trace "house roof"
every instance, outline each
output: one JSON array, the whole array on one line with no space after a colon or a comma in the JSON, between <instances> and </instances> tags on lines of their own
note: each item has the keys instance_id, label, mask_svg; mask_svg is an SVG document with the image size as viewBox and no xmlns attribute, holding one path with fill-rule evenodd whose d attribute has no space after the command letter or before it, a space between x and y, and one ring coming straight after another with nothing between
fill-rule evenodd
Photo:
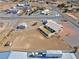
<instances>
[{"instance_id":1,"label":"house roof","mask_svg":"<svg viewBox=\"0 0 79 59\"><path fill-rule=\"evenodd\" d=\"M0 52L0 59L27 59L27 53L25 52L13 51L9 51L7 52Z\"/></svg>"},{"instance_id":2,"label":"house roof","mask_svg":"<svg viewBox=\"0 0 79 59\"><path fill-rule=\"evenodd\" d=\"M28 57L28 53L27 52L20 52L20 51L8 51L8 52L0 52L0 59L31 59ZM77 59L74 53L64 53L64 52L62 53L63 54L61 58L57 58L57 59L67 59L68 58L68 59ZM52 52L52 49L51 52L50 51L47 51L48 54L52 54L54 52L55 53L53 49L53 52ZM35 59L39 59L39 58L36 57ZM58 52L59 54L60 52ZM40 59L42 59L41 57ZM56 53L57 54L57 52ZM28 58L27 57L28 57ZM31 58L32 59L32 58Z\"/></svg>"},{"instance_id":3,"label":"house roof","mask_svg":"<svg viewBox=\"0 0 79 59\"><path fill-rule=\"evenodd\" d=\"M46 26L50 27L50 28L55 30L57 33L60 29L61 31L63 26L59 24L58 25L55 21L49 20L48 19L48 24L47 22Z\"/></svg>"}]
</instances>

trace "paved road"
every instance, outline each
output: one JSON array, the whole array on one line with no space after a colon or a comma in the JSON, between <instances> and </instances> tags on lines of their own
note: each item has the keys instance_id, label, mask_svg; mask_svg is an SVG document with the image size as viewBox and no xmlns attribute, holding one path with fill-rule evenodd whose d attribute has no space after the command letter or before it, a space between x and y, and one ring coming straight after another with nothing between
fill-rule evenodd
<instances>
[{"instance_id":1,"label":"paved road","mask_svg":"<svg viewBox=\"0 0 79 59\"><path fill-rule=\"evenodd\" d=\"M49 19L61 19L61 17L57 17L47 16L40 16L42 17L38 16L37 17L35 16L28 16L24 17L0 17L0 19L11 20L15 19L13 20L17 19L37 19L35 20L39 19L37 20L44 19L42 20L46 19L44 20Z\"/></svg>"}]
</instances>

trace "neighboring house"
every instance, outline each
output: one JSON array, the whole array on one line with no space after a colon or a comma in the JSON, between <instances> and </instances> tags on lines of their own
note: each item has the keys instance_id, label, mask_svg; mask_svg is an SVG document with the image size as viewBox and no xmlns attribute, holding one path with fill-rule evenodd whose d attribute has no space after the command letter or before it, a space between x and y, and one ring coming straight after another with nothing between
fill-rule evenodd
<instances>
[{"instance_id":1,"label":"neighboring house","mask_svg":"<svg viewBox=\"0 0 79 59\"><path fill-rule=\"evenodd\" d=\"M42 11L41 14L48 15L50 12L50 10L48 9L46 9Z\"/></svg>"},{"instance_id":2,"label":"neighboring house","mask_svg":"<svg viewBox=\"0 0 79 59\"><path fill-rule=\"evenodd\" d=\"M76 56L74 55L74 53L64 53L64 52L62 52L61 50L58 51L58 50L52 50L50 51L50 50L47 50L46 53L39 51L38 52L34 52L32 51L32 53L29 54L29 52L21 52L21 51L8 51L6 52L4 51L4 52L0 52L0 59L77 59ZM29 56L29 55L31 55ZM31 56L31 57L30 56Z\"/></svg>"}]
</instances>

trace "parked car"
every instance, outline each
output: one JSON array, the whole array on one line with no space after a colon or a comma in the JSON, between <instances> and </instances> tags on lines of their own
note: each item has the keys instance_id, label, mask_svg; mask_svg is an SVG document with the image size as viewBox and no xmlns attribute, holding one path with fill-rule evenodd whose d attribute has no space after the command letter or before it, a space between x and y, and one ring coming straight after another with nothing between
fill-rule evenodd
<instances>
[{"instance_id":1,"label":"parked car","mask_svg":"<svg viewBox=\"0 0 79 59\"><path fill-rule=\"evenodd\" d=\"M49 15L50 11L48 9L44 9L46 10L41 11L41 14L45 15Z\"/></svg>"}]
</instances>

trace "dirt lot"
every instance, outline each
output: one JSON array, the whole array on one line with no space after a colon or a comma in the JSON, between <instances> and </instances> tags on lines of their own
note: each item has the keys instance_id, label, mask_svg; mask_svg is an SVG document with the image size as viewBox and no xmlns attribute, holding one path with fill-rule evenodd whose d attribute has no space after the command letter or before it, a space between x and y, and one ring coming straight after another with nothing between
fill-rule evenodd
<instances>
[{"instance_id":1,"label":"dirt lot","mask_svg":"<svg viewBox=\"0 0 79 59\"><path fill-rule=\"evenodd\" d=\"M11 7L15 6L16 4L17 3L7 2L2 2L4 3L0 3L0 10L5 10L10 8Z\"/></svg>"},{"instance_id":2,"label":"dirt lot","mask_svg":"<svg viewBox=\"0 0 79 59\"><path fill-rule=\"evenodd\" d=\"M7 36L10 32L12 28L12 25L10 21L8 21L0 20L0 46L2 46L2 45L6 40Z\"/></svg>"},{"instance_id":3,"label":"dirt lot","mask_svg":"<svg viewBox=\"0 0 79 59\"><path fill-rule=\"evenodd\" d=\"M36 21L24 21L26 20L22 21L24 20L17 22L16 26L17 24L18 26L18 24L23 22L28 24L28 28L18 31L15 30L12 32L10 34L6 39L5 37L5 40L1 47L0 48L1 52L3 50L19 50L24 51L24 50L28 51L33 50L68 50L73 49L71 47L62 40L60 39L62 38L63 40L63 38L66 34L69 30L70 31L69 29L65 29L64 32L60 33L62 34L61 37L61 38L57 38L56 36L51 37L53 38L48 38L48 39L41 34L40 31L37 30L37 28L41 25L42 25L40 21L38 21L37 20L37 25L35 26L31 26L33 22L36 22ZM12 45L8 47L4 47L4 46L7 41L8 41L12 43ZM66 28L68 27L66 26L65 26Z\"/></svg>"},{"instance_id":4,"label":"dirt lot","mask_svg":"<svg viewBox=\"0 0 79 59\"><path fill-rule=\"evenodd\" d=\"M61 37L65 38L64 37L76 36L74 35L78 34L73 27L70 26L68 22L62 22L63 27L64 27L62 32L60 33L59 33Z\"/></svg>"}]
</instances>

